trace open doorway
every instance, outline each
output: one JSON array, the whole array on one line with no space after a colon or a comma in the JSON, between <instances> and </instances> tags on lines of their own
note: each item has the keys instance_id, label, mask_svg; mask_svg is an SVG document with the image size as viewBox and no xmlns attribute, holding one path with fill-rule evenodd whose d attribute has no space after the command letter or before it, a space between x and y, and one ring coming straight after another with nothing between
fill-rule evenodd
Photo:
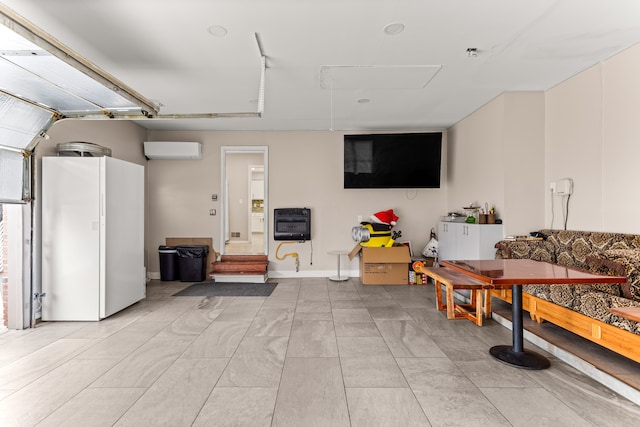
<instances>
[{"instance_id":1,"label":"open doorway","mask_svg":"<svg viewBox=\"0 0 640 427\"><path fill-rule=\"evenodd\" d=\"M222 175L221 180L223 184L221 222L222 228L220 247L224 254L268 254L268 147L257 146L238 146L236 147L222 147L221 165Z\"/></svg>"}]
</instances>

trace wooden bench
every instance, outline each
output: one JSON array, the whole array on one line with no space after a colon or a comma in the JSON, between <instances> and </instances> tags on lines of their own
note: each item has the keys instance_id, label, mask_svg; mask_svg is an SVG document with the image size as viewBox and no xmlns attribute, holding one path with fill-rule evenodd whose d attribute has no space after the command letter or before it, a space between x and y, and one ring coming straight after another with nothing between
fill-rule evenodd
<instances>
[{"instance_id":1,"label":"wooden bench","mask_svg":"<svg viewBox=\"0 0 640 427\"><path fill-rule=\"evenodd\" d=\"M496 287L492 285L470 277L449 268L439 267L431 267L423 269L423 272L434 280L436 293L437 305L438 310L447 310L447 319L469 319L477 325L482 327L483 315L489 317L491 314L491 297L488 291ZM455 302L454 295L454 290L470 290L470 304L459 304ZM446 297L446 304L443 304L442 293L442 285L445 285Z\"/></svg>"}]
</instances>

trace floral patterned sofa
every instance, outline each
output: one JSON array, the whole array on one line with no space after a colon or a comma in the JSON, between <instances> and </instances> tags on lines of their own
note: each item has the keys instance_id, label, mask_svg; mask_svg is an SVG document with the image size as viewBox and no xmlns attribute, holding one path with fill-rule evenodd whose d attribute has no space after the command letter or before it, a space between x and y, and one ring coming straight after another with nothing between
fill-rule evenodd
<instances>
[{"instance_id":1,"label":"floral patterned sofa","mask_svg":"<svg viewBox=\"0 0 640 427\"><path fill-rule=\"evenodd\" d=\"M501 241L496 244L496 258L525 258L549 262L603 274L627 275L627 284L567 285L523 285L523 306L530 314L531 318L539 322L546 320L636 361L640 363L640 323L612 314L608 309L615 307L640 307L640 235L613 233L558 230L540 230L546 236L546 240ZM511 290L494 290L491 295L511 303Z\"/></svg>"}]
</instances>

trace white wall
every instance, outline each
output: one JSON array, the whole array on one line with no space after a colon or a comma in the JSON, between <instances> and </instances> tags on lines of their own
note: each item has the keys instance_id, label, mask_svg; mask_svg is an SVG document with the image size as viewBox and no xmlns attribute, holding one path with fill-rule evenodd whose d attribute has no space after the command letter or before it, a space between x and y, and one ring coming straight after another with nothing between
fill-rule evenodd
<instances>
[{"instance_id":1,"label":"white wall","mask_svg":"<svg viewBox=\"0 0 640 427\"><path fill-rule=\"evenodd\" d=\"M640 167L638 167L640 155L640 44L602 64L604 93L603 102L603 138L602 217L603 229L609 231L619 231L640 234L640 201L637 190L637 185L640 181Z\"/></svg>"},{"instance_id":2,"label":"white wall","mask_svg":"<svg viewBox=\"0 0 640 427\"><path fill-rule=\"evenodd\" d=\"M602 230L603 225L601 220L602 192L602 108L601 72L600 67L593 67L547 92L546 97L546 120L547 124L546 147L546 189L551 182L570 177L574 180L574 193L569 200L570 210L567 229L590 230ZM553 218L553 228L560 229L564 228L562 209L567 197L551 196L549 191L546 198L545 219L545 226L550 228Z\"/></svg>"},{"instance_id":3,"label":"white wall","mask_svg":"<svg viewBox=\"0 0 640 427\"><path fill-rule=\"evenodd\" d=\"M121 120L80 120L66 119L55 123L47 133L51 139L43 141L37 146L36 153L38 157L56 155L56 144L75 141L80 142L88 142L111 148L113 157L146 166L146 160L144 156L143 143L146 137L146 130L132 122Z\"/></svg>"},{"instance_id":4,"label":"white wall","mask_svg":"<svg viewBox=\"0 0 640 427\"><path fill-rule=\"evenodd\" d=\"M505 234L525 234L542 226L543 216L542 206L544 202L544 94L540 92L506 93L498 97L449 129L448 187L448 211L462 212L462 208L472 203L482 205L495 205L497 216L503 220Z\"/></svg>"},{"instance_id":5,"label":"white wall","mask_svg":"<svg viewBox=\"0 0 640 427\"><path fill-rule=\"evenodd\" d=\"M448 210L458 210L472 201L495 203L498 212L504 221L506 234L525 234L535 229L552 227L560 230L564 226L562 207L567 198L550 195L550 183L565 178L574 179L574 192L569 201L568 229L617 232L640 234L640 198L636 197L635 186L640 180L640 169L637 165L640 153L640 44L627 50L583 72L543 93L505 93L449 129L449 161Z\"/></svg>"},{"instance_id":6,"label":"white wall","mask_svg":"<svg viewBox=\"0 0 640 427\"><path fill-rule=\"evenodd\" d=\"M366 218L380 210L393 209L400 218L395 229L402 231L402 239L411 241L415 251L419 252L427 242L431 228L436 227L438 217L446 212L446 183L443 175L443 189L399 190L343 190L343 133L326 131L292 132L175 132L158 131L150 133L149 138L155 140L184 140L197 141L203 144L203 161L148 161L149 227L147 246L153 249L164 242L165 237L213 237L217 242L221 231L219 217L208 216L209 208L221 209L221 202L211 202L211 193L221 194L220 165L221 146L254 145L269 147L269 209L292 207L309 207L312 211L313 255L310 243L288 245L286 250L300 253L301 276L312 271L327 274L335 271L336 258L326 252L337 249L351 249L355 244L351 237L351 228L357 224L358 215ZM276 242L272 239L272 227L269 223L269 245L270 271L295 271L293 260L289 257L282 261L275 261ZM148 271L158 271L158 260L150 256ZM356 272L358 267L354 261L349 268ZM446 153L443 162L443 174L446 173ZM446 133L442 142L446 148Z\"/></svg>"},{"instance_id":7,"label":"white wall","mask_svg":"<svg viewBox=\"0 0 640 427\"><path fill-rule=\"evenodd\" d=\"M526 234L540 228L544 219L542 208L547 187L543 185L544 171L542 165L544 161L545 122L544 109L544 94L540 92L505 93L505 121L502 150L503 154L504 182L504 198L505 228L506 234L517 235Z\"/></svg>"},{"instance_id":8,"label":"white wall","mask_svg":"<svg viewBox=\"0 0 640 427\"><path fill-rule=\"evenodd\" d=\"M546 95L547 140L546 149L546 189L551 181L567 177L574 179L574 193L570 199L567 229L634 233L640 234L640 201L636 193L636 185L640 180L640 169L638 163L640 151L640 46L639 44L549 90ZM559 219L562 215L556 196L554 228L562 228ZM547 227L551 219L551 199L547 197L545 211Z\"/></svg>"}]
</instances>

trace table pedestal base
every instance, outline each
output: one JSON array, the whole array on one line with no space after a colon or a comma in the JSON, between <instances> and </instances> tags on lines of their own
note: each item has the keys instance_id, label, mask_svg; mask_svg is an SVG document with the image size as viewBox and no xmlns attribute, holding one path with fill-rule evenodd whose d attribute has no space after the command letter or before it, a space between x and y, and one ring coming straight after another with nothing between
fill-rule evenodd
<instances>
[{"instance_id":1,"label":"table pedestal base","mask_svg":"<svg viewBox=\"0 0 640 427\"><path fill-rule=\"evenodd\" d=\"M520 352L513 351L513 347L506 345L500 345L490 348L490 353L492 356L505 363L518 368L534 370L542 370L550 367L550 361L545 357L535 352L528 350L524 350Z\"/></svg>"},{"instance_id":2,"label":"table pedestal base","mask_svg":"<svg viewBox=\"0 0 640 427\"><path fill-rule=\"evenodd\" d=\"M336 250L334 251L327 252L332 255L337 255L337 275L331 276L330 275L329 280L334 281L338 281L338 282L350 280L348 276L343 276L341 275L340 256L343 255L348 255L350 251Z\"/></svg>"}]
</instances>

